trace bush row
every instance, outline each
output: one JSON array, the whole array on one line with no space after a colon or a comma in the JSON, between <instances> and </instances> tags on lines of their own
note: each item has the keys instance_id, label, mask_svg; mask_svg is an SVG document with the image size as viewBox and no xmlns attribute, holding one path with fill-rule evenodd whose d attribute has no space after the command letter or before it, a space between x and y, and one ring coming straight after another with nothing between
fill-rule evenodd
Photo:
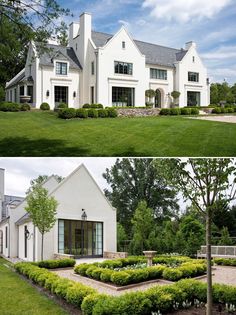
<instances>
[{"instance_id":1,"label":"bush row","mask_svg":"<svg viewBox=\"0 0 236 315\"><path fill-rule=\"evenodd\" d=\"M197 115L199 114L199 110L196 108L188 108L184 107L186 108L162 108L160 112L160 115Z\"/></svg>"},{"instance_id":2,"label":"bush row","mask_svg":"<svg viewBox=\"0 0 236 315\"><path fill-rule=\"evenodd\" d=\"M134 292L125 294L117 297L98 294L93 294L84 298L81 307L84 315L125 315L129 314L146 315L153 313L163 313L175 311L175 310L185 308L192 305L198 306L202 303L206 304L207 296L207 289L206 284L195 280L182 280L172 285L162 286L155 286L143 292ZM216 284L218 285L213 285L213 301L216 303L231 304L236 305L236 287L231 287L231 286Z\"/></svg>"},{"instance_id":3,"label":"bush row","mask_svg":"<svg viewBox=\"0 0 236 315\"><path fill-rule=\"evenodd\" d=\"M72 108L68 108L66 109L60 109L58 113L58 117L64 119L81 118L103 118L110 117L112 118L117 117L117 112L116 110L112 108L106 109L88 109L88 110L84 108L76 109Z\"/></svg>"},{"instance_id":4,"label":"bush row","mask_svg":"<svg viewBox=\"0 0 236 315\"><path fill-rule=\"evenodd\" d=\"M236 112L236 105L234 108L232 107L225 108L221 107L217 107L212 110L212 113L216 114L227 113L232 113Z\"/></svg>"},{"instance_id":5,"label":"bush row","mask_svg":"<svg viewBox=\"0 0 236 315\"><path fill-rule=\"evenodd\" d=\"M91 108L94 109L103 109L103 105L101 104L89 104L87 103L83 105L82 108L91 109Z\"/></svg>"},{"instance_id":6,"label":"bush row","mask_svg":"<svg viewBox=\"0 0 236 315\"><path fill-rule=\"evenodd\" d=\"M214 261L217 265L230 266L236 266L236 259L232 259L220 258L215 258Z\"/></svg>"},{"instance_id":7,"label":"bush row","mask_svg":"<svg viewBox=\"0 0 236 315\"><path fill-rule=\"evenodd\" d=\"M106 282L111 282L117 285L122 286L134 283L137 283L149 280L162 278L168 280L173 281L177 281L183 278L189 278L204 274L206 271L206 265L203 263L184 263L178 267L172 268L162 265L158 265L142 269L138 269L114 270L102 267L97 264L85 264L77 265L74 269L75 273L101 281Z\"/></svg>"},{"instance_id":8,"label":"bush row","mask_svg":"<svg viewBox=\"0 0 236 315\"><path fill-rule=\"evenodd\" d=\"M89 287L71 280L65 279L66 278L61 278L57 275L47 270L48 269L40 268L30 263L21 263L23 262L15 264L15 269L20 273L24 275L35 283L47 289L58 296L64 299L68 302L80 308L83 300L86 296L97 293L96 291Z\"/></svg>"},{"instance_id":9,"label":"bush row","mask_svg":"<svg viewBox=\"0 0 236 315\"><path fill-rule=\"evenodd\" d=\"M74 266L76 262L74 259L66 258L65 259L51 260L46 260L35 263L34 264L41 268L52 269L59 268L74 267Z\"/></svg>"},{"instance_id":10,"label":"bush row","mask_svg":"<svg viewBox=\"0 0 236 315\"><path fill-rule=\"evenodd\" d=\"M4 102L0 103L0 111L7 112L14 112L25 111L29 111L31 108L32 107L28 104L21 104L10 102Z\"/></svg>"}]
</instances>

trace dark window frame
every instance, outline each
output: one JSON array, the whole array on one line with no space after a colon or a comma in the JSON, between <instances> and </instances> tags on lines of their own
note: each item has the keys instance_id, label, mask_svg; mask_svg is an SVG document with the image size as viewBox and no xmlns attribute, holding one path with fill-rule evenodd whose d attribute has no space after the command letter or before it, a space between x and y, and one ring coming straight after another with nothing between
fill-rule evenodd
<instances>
[{"instance_id":1,"label":"dark window frame","mask_svg":"<svg viewBox=\"0 0 236 315\"><path fill-rule=\"evenodd\" d=\"M189 70L188 75L188 81L191 82L199 82L199 73L197 72L190 72Z\"/></svg>"},{"instance_id":2,"label":"dark window frame","mask_svg":"<svg viewBox=\"0 0 236 315\"><path fill-rule=\"evenodd\" d=\"M133 63L124 62L118 61L114 61L114 73L116 74L133 75Z\"/></svg>"},{"instance_id":3,"label":"dark window frame","mask_svg":"<svg viewBox=\"0 0 236 315\"><path fill-rule=\"evenodd\" d=\"M167 70L164 69L150 68L150 78L152 79L163 80L167 81L168 79L168 77Z\"/></svg>"},{"instance_id":4,"label":"dark window frame","mask_svg":"<svg viewBox=\"0 0 236 315\"><path fill-rule=\"evenodd\" d=\"M68 63L64 62L61 62L57 61L56 64L56 75L67 75L68 73Z\"/></svg>"}]
</instances>

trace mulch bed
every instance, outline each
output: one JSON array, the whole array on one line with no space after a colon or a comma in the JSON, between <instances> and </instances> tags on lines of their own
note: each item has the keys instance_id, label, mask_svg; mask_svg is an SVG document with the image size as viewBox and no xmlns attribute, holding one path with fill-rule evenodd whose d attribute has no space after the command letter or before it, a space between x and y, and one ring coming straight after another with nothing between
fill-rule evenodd
<instances>
[{"instance_id":1,"label":"mulch bed","mask_svg":"<svg viewBox=\"0 0 236 315\"><path fill-rule=\"evenodd\" d=\"M177 311L170 313L166 314L169 315L205 315L206 313L206 308L204 307L197 308L195 307L190 307L192 308ZM227 315L231 314L229 312L225 310L225 306L218 305L214 305L212 315Z\"/></svg>"}]
</instances>

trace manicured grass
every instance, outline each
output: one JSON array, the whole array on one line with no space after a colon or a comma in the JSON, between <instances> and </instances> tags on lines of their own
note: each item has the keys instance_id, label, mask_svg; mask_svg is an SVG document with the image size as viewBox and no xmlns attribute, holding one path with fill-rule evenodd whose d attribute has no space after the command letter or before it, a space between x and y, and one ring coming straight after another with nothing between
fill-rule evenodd
<instances>
[{"instance_id":1,"label":"manicured grass","mask_svg":"<svg viewBox=\"0 0 236 315\"><path fill-rule=\"evenodd\" d=\"M8 263L5 260L0 258L0 314L3 315L33 315L31 314L38 315L64 315L69 314L60 307L53 301L49 299L45 296L41 294L27 282L20 278L20 276L4 265Z\"/></svg>"},{"instance_id":2,"label":"manicured grass","mask_svg":"<svg viewBox=\"0 0 236 315\"><path fill-rule=\"evenodd\" d=\"M153 156L157 157L176 156L194 156L198 157L227 156L236 156L236 124L208 121L187 119L186 117L161 117L139 118L116 118L76 120L61 120L52 112L45 112L35 111L31 112L8 113L0 112L0 156Z\"/></svg>"}]
</instances>

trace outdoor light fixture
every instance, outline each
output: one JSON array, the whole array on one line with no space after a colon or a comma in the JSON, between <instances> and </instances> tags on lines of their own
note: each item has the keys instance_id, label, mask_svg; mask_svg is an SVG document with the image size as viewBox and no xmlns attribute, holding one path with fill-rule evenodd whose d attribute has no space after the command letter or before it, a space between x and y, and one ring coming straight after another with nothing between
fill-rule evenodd
<instances>
[{"instance_id":1,"label":"outdoor light fixture","mask_svg":"<svg viewBox=\"0 0 236 315\"><path fill-rule=\"evenodd\" d=\"M25 237L28 239L30 239L30 233L28 229L27 228L26 226L25 233Z\"/></svg>"},{"instance_id":2,"label":"outdoor light fixture","mask_svg":"<svg viewBox=\"0 0 236 315\"><path fill-rule=\"evenodd\" d=\"M46 95L48 98L50 94L49 91L49 90L47 90Z\"/></svg>"},{"instance_id":3,"label":"outdoor light fixture","mask_svg":"<svg viewBox=\"0 0 236 315\"><path fill-rule=\"evenodd\" d=\"M73 95L74 99L76 96L76 92L74 90Z\"/></svg>"},{"instance_id":4,"label":"outdoor light fixture","mask_svg":"<svg viewBox=\"0 0 236 315\"><path fill-rule=\"evenodd\" d=\"M82 208L82 212L83 212L81 216L82 220L85 221L87 220L87 215L84 208L83 210Z\"/></svg>"}]
</instances>

